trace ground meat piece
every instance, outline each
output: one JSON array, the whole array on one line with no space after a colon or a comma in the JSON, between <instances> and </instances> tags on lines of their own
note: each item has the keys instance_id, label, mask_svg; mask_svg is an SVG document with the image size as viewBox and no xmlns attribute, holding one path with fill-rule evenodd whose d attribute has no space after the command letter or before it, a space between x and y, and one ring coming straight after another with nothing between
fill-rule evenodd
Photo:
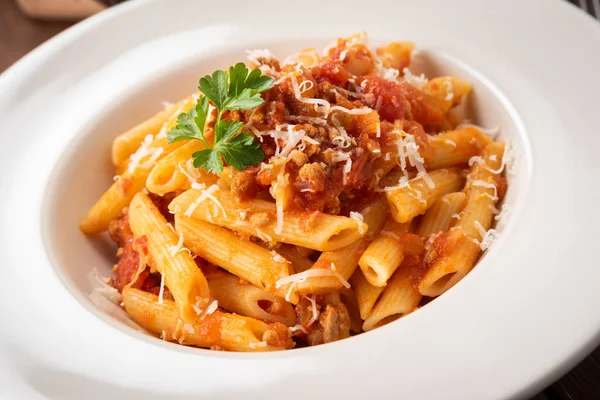
<instances>
[{"instance_id":1,"label":"ground meat piece","mask_svg":"<svg viewBox=\"0 0 600 400\"><path fill-rule=\"evenodd\" d=\"M302 165L299 171L299 175L300 181L306 184L309 189L313 192L319 192L323 191L325 187L325 183L327 176L323 166L317 162Z\"/></svg>"},{"instance_id":2,"label":"ground meat piece","mask_svg":"<svg viewBox=\"0 0 600 400\"><path fill-rule=\"evenodd\" d=\"M298 167L302 167L304 165L308 162L308 155L300 151L296 150L295 150L290 154L289 158L289 162L290 161L293 163Z\"/></svg>"},{"instance_id":3,"label":"ground meat piece","mask_svg":"<svg viewBox=\"0 0 600 400\"><path fill-rule=\"evenodd\" d=\"M318 324L316 328L310 331L308 335L308 344L312 346L313 345L328 343L349 337L351 321L345 305L340 302L332 304L327 304L321 313L318 320Z\"/></svg>"},{"instance_id":4,"label":"ground meat piece","mask_svg":"<svg viewBox=\"0 0 600 400\"><path fill-rule=\"evenodd\" d=\"M124 246L119 248L118 253L119 259L117 264L112 268L115 275L115 278L113 282L113 285L120 293L124 287L132 281L138 269L140 260L139 259L139 255L133 248L133 240L126 242ZM139 276L143 279L146 276Z\"/></svg>"},{"instance_id":5,"label":"ground meat piece","mask_svg":"<svg viewBox=\"0 0 600 400\"><path fill-rule=\"evenodd\" d=\"M116 218L109 223L108 232L111 239L116 243L118 247L123 247L127 242L133 238L133 234L131 230L129 225L128 218L127 209L123 209L125 210Z\"/></svg>"},{"instance_id":6,"label":"ground meat piece","mask_svg":"<svg viewBox=\"0 0 600 400\"><path fill-rule=\"evenodd\" d=\"M233 168L231 173L232 179L230 185L231 192L240 200L244 200L255 197L257 189L255 179L256 173L256 169L240 171Z\"/></svg>"},{"instance_id":7,"label":"ground meat piece","mask_svg":"<svg viewBox=\"0 0 600 400\"><path fill-rule=\"evenodd\" d=\"M119 247L117 251L118 263L112 268L116 278L113 281L113 286L120 292L132 281L139 267L140 261L140 255L138 251L142 251L147 253L147 240L146 236L135 239L129 225L127 209L118 217L110 222L109 227L109 234L111 238ZM160 274L152 274L147 270L141 272L136 281L132 286L153 293L152 289L160 284Z\"/></svg>"},{"instance_id":8,"label":"ground meat piece","mask_svg":"<svg viewBox=\"0 0 600 400\"><path fill-rule=\"evenodd\" d=\"M268 213L264 212L258 212L251 215L250 220L251 225L255 227L262 227L268 224L270 220L270 217Z\"/></svg>"}]
</instances>

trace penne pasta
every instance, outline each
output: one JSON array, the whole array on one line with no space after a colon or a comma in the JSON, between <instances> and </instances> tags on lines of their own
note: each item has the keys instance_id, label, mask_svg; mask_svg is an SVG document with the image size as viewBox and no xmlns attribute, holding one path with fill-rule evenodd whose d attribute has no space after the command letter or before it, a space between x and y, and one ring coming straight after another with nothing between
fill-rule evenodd
<instances>
[{"instance_id":1,"label":"penne pasta","mask_svg":"<svg viewBox=\"0 0 600 400\"><path fill-rule=\"evenodd\" d=\"M274 295L229 273L218 271L207 273L207 278L212 298L216 299L220 307L228 311L241 315L257 319L268 323L279 322L287 326L294 326L296 322L296 315L293 306L282 298Z\"/></svg>"},{"instance_id":2,"label":"penne pasta","mask_svg":"<svg viewBox=\"0 0 600 400\"><path fill-rule=\"evenodd\" d=\"M410 223L401 224L390 218L385 224L382 230L368 246L359 261L359 265L366 279L374 286L385 286L388 280L400 265L404 257L404 244L400 241L404 235L409 232Z\"/></svg>"},{"instance_id":3,"label":"penne pasta","mask_svg":"<svg viewBox=\"0 0 600 400\"><path fill-rule=\"evenodd\" d=\"M112 150L112 158L113 164L117 167L123 165L129 158L142 144L145 138L149 135L157 135L161 130L165 129L170 120L176 118L179 113L184 112L184 108L194 103L194 95L190 95L174 104L168 105L165 109L127 131L121 134L113 141Z\"/></svg>"},{"instance_id":4,"label":"penne pasta","mask_svg":"<svg viewBox=\"0 0 600 400\"><path fill-rule=\"evenodd\" d=\"M460 104L465 96L471 91L472 85L468 82L456 77L444 76L442 77L437 77L430 80L423 86L422 90L424 93L437 98L449 104L448 108Z\"/></svg>"},{"instance_id":5,"label":"penne pasta","mask_svg":"<svg viewBox=\"0 0 600 400\"><path fill-rule=\"evenodd\" d=\"M293 342L289 339L287 327L278 323L270 324L251 318L216 311L204 316L197 316L191 322L183 323L180 318L177 306L173 301L165 300L160 304L156 295L131 288L125 288L123 292L123 301L125 309L135 322L149 331L161 336L166 340L207 348L234 351L265 351L280 350L293 347Z\"/></svg>"},{"instance_id":6,"label":"penne pasta","mask_svg":"<svg viewBox=\"0 0 600 400\"><path fill-rule=\"evenodd\" d=\"M163 195L167 193L190 189L193 184L203 184L207 187L218 182L218 177L217 175L207 173L202 169L196 169L191 165L191 161L192 154L205 148L203 143L196 140L192 140L178 148L156 163L152 169L146 181L146 186L149 191L156 194Z\"/></svg>"},{"instance_id":7,"label":"penne pasta","mask_svg":"<svg viewBox=\"0 0 600 400\"><path fill-rule=\"evenodd\" d=\"M428 169L436 169L452 167L466 164L474 156L479 155L484 147L493 141L490 138L475 128L469 127L467 128L444 132L430 138L431 156L427 159L426 164Z\"/></svg>"},{"instance_id":8,"label":"penne pasta","mask_svg":"<svg viewBox=\"0 0 600 400\"><path fill-rule=\"evenodd\" d=\"M275 283L280 279L288 276L291 265L289 261L274 251L270 251L252 242L243 240L232 232L226 229L201 220L187 217L178 212L175 216L175 225L177 230L183 237L184 245L195 254L212 263L225 269L231 273L273 294L285 296L285 288L277 289Z\"/></svg>"},{"instance_id":9,"label":"penne pasta","mask_svg":"<svg viewBox=\"0 0 600 400\"><path fill-rule=\"evenodd\" d=\"M422 296L416 288L414 284L413 267L404 265L396 270L363 324L363 330L368 331L393 321L406 315L415 310L421 300Z\"/></svg>"},{"instance_id":10,"label":"penne pasta","mask_svg":"<svg viewBox=\"0 0 600 400\"><path fill-rule=\"evenodd\" d=\"M427 260L430 267L421 280L419 287L420 293L426 296L439 296L458 282L471 270L484 245L488 231L491 227L493 215L492 208L499 199L499 188L503 183L503 178L498 175L501 168L504 149L504 143L496 142L488 145L484 150L479 162L473 164L468 177L468 183L466 189L467 203L458 220L450 231L434 239L431 260Z\"/></svg>"},{"instance_id":11,"label":"penne pasta","mask_svg":"<svg viewBox=\"0 0 600 400\"><path fill-rule=\"evenodd\" d=\"M464 185L464 179L458 170L452 169L443 169L441 170L432 171L429 175L433 187L429 187L427 182L424 177L417 177L409 181L405 187L396 188L386 192L391 214L397 222L404 223L411 221L415 217L425 213L430 206L437 200L444 195L458 190Z\"/></svg>"},{"instance_id":12,"label":"penne pasta","mask_svg":"<svg viewBox=\"0 0 600 400\"><path fill-rule=\"evenodd\" d=\"M360 315L363 320L367 319L385 287L383 286L375 286L368 282L361 269L356 270L351 279L351 283L357 298Z\"/></svg>"},{"instance_id":13,"label":"penne pasta","mask_svg":"<svg viewBox=\"0 0 600 400\"><path fill-rule=\"evenodd\" d=\"M426 213L422 219L417 232L418 235L424 237L442 231L447 231L454 223L458 215L462 210L466 203L467 197L464 192L454 192L446 195L436 201L433 205Z\"/></svg>"},{"instance_id":14,"label":"penne pasta","mask_svg":"<svg viewBox=\"0 0 600 400\"><path fill-rule=\"evenodd\" d=\"M179 308L181 317L186 322L193 320L197 315L205 312L209 302L209 287L203 274L189 253L178 247L179 239L177 234L168 226L167 222L153 203L144 193L138 193L133 199L129 208L129 223L135 238L146 237L148 242L148 253L153 262L152 266L164 277L164 282L172 294Z\"/></svg>"},{"instance_id":15,"label":"penne pasta","mask_svg":"<svg viewBox=\"0 0 600 400\"><path fill-rule=\"evenodd\" d=\"M333 276L316 276L307 278L297 282L294 289L299 293L304 295L309 294L325 294L342 288L347 280L351 277L358 265L359 259L364 252L368 245L367 237L360 239L343 248L333 251L323 252L311 268L315 274L322 271L333 273ZM374 235L380 230L388 213L385 196L378 196L375 200L365 206L361 211L364 221L367 225L371 234Z\"/></svg>"},{"instance_id":16,"label":"penne pasta","mask_svg":"<svg viewBox=\"0 0 600 400\"><path fill-rule=\"evenodd\" d=\"M239 201L230 193L213 186L205 191L191 189L176 197L169 206L170 212L182 212L194 218L206 221L249 235L256 236L269 242L273 241L287 243L322 251L338 249L355 241L366 233L367 227L364 223L346 217L329 215L319 212L297 211L285 213L282 217L278 218L275 204L264 200L254 199L243 201Z\"/></svg>"},{"instance_id":17,"label":"penne pasta","mask_svg":"<svg viewBox=\"0 0 600 400\"><path fill-rule=\"evenodd\" d=\"M82 231L89 234L98 233L106 230L110 221L116 218L131 201L133 196L144 188L148 176L154 167L154 163L160 160L176 149L182 146L185 142L168 143L166 135L146 136L149 140L141 145L135 153L131 155L128 165L111 186L92 207L80 222L79 226ZM170 127L176 122L176 115L168 123ZM186 107L192 107L190 102Z\"/></svg>"}]
</instances>

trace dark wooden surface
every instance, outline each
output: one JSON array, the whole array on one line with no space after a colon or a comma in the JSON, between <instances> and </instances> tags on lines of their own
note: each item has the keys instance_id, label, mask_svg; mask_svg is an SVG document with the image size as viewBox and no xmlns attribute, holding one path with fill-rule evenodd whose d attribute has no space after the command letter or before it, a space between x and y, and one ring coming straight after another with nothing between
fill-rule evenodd
<instances>
[{"instance_id":1,"label":"dark wooden surface","mask_svg":"<svg viewBox=\"0 0 600 400\"><path fill-rule=\"evenodd\" d=\"M29 19L22 15L13 0L0 0L0 73L27 53L51 37L72 25L72 22L42 22ZM600 400L600 346L575 368L531 400ZM568 0L574 4L581 7L594 16L595 8L600 8L597 0Z\"/></svg>"}]
</instances>

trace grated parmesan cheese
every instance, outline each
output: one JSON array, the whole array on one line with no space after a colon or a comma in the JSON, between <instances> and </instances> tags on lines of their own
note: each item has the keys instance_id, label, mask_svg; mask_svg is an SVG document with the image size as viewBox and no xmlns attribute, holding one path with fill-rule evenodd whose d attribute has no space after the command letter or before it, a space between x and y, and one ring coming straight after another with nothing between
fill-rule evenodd
<instances>
[{"instance_id":1,"label":"grated parmesan cheese","mask_svg":"<svg viewBox=\"0 0 600 400\"><path fill-rule=\"evenodd\" d=\"M404 136L395 141L398 151L398 155L402 172L406 175L407 173L406 166L407 168L407 162L418 170L417 178L422 178L429 188L434 188L435 184L426 171L423 158L419 152L419 147L415 141L414 136L403 131L397 132Z\"/></svg>"},{"instance_id":2,"label":"grated parmesan cheese","mask_svg":"<svg viewBox=\"0 0 600 400\"><path fill-rule=\"evenodd\" d=\"M169 251L171 256L175 256L177 253L183 249L183 243L184 239L182 234L180 233L182 232L177 232L179 236L179 238L177 244L173 246L169 246L168 249Z\"/></svg>"},{"instance_id":3,"label":"grated parmesan cheese","mask_svg":"<svg viewBox=\"0 0 600 400\"><path fill-rule=\"evenodd\" d=\"M204 200L209 199L211 200L219 207L225 217L227 215L225 210L221 203L213 196L213 193L220 189L215 183L208 188L202 191L201 195L191 204L185 212L184 215L188 217L192 217L191 216L195 210Z\"/></svg>"},{"instance_id":4,"label":"grated parmesan cheese","mask_svg":"<svg viewBox=\"0 0 600 400\"><path fill-rule=\"evenodd\" d=\"M161 274L160 290L159 291L158 302L159 304L163 304L163 298L164 294L165 282L164 274Z\"/></svg>"},{"instance_id":5,"label":"grated parmesan cheese","mask_svg":"<svg viewBox=\"0 0 600 400\"><path fill-rule=\"evenodd\" d=\"M393 186L388 186L383 189L384 192L392 191L397 189L406 188L410 188L409 180L407 175L404 175L400 177L399 182L397 185Z\"/></svg>"},{"instance_id":6,"label":"grated parmesan cheese","mask_svg":"<svg viewBox=\"0 0 600 400\"><path fill-rule=\"evenodd\" d=\"M359 222L358 225L359 234L363 235L365 232L364 226L363 221L364 223L364 217L361 213L352 211L349 213L349 217Z\"/></svg>"},{"instance_id":7,"label":"grated parmesan cheese","mask_svg":"<svg viewBox=\"0 0 600 400\"><path fill-rule=\"evenodd\" d=\"M491 200L496 201L498 200L497 191L497 189L495 185L491 183L486 182L482 180L472 180L474 181L470 181L470 185L473 186L482 187L488 189L493 189L494 193L493 196L488 193L484 193L484 196L485 195L491 199Z\"/></svg>"},{"instance_id":8,"label":"grated parmesan cheese","mask_svg":"<svg viewBox=\"0 0 600 400\"><path fill-rule=\"evenodd\" d=\"M493 241L498 237L499 233L497 230L493 229L485 230L479 221L475 221L475 226L478 230L481 236L481 241L473 240L475 243L479 245L482 251L489 249Z\"/></svg>"},{"instance_id":9,"label":"grated parmesan cheese","mask_svg":"<svg viewBox=\"0 0 600 400\"><path fill-rule=\"evenodd\" d=\"M275 57L271 51L267 49L254 49L252 50L246 50L247 58L250 61L256 64L256 65L260 65L263 63L259 61L259 59L263 59L267 61L272 61Z\"/></svg>"},{"instance_id":10,"label":"grated parmesan cheese","mask_svg":"<svg viewBox=\"0 0 600 400\"><path fill-rule=\"evenodd\" d=\"M311 303L312 315L311 319L308 321L307 326L311 326L318 318L319 317L319 313L316 306L316 301L314 297L315 296L303 296Z\"/></svg>"},{"instance_id":11,"label":"grated parmesan cheese","mask_svg":"<svg viewBox=\"0 0 600 400\"><path fill-rule=\"evenodd\" d=\"M504 156L503 158L501 166L496 170L493 169L488 166L483 158L479 156L474 156L470 158L468 163L469 167L471 167L476 163L480 164L483 168L490 172L494 174L501 174L504 169L505 165L504 160Z\"/></svg>"},{"instance_id":12,"label":"grated parmesan cheese","mask_svg":"<svg viewBox=\"0 0 600 400\"><path fill-rule=\"evenodd\" d=\"M397 240L400 240L400 236L393 232L385 230L381 230L380 233L382 235L386 236L391 237Z\"/></svg>"},{"instance_id":13,"label":"grated parmesan cheese","mask_svg":"<svg viewBox=\"0 0 600 400\"><path fill-rule=\"evenodd\" d=\"M343 184L347 184L347 174L351 172L352 162L352 160L349 153L339 151L335 153L334 152L332 159L333 162L340 162L345 161L345 164L343 170Z\"/></svg>"},{"instance_id":14,"label":"grated parmesan cheese","mask_svg":"<svg viewBox=\"0 0 600 400\"><path fill-rule=\"evenodd\" d=\"M425 76L424 74L418 75L420 76L414 75L406 66L402 71L404 75L403 77L403 81L408 83L414 87L418 89L422 89L428 82L428 80Z\"/></svg>"},{"instance_id":15,"label":"grated parmesan cheese","mask_svg":"<svg viewBox=\"0 0 600 400\"><path fill-rule=\"evenodd\" d=\"M128 172L133 173L137 167L139 167L141 162L143 158L148 158L147 164L153 162L161 155L163 151L162 147L155 148L151 148L151 145L154 140L154 136L152 134L148 134L144 139L139 148L130 156L130 160L128 164Z\"/></svg>"},{"instance_id":16,"label":"grated parmesan cheese","mask_svg":"<svg viewBox=\"0 0 600 400\"><path fill-rule=\"evenodd\" d=\"M291 333L293 333L299 330L305 333L308 333L304 328L302 325L299 324L288 328L289 329Z\"/></svg>"},{"instance_id":17,"label":"grated parmesan cheese","mask_svg":"<svg viewBox=\"0 0 600 400\"><path fill-rule=\"evenodd\" d=\"M493 218L497 221L498 221L506 217L506 214L507 216L509 212L509 208L506 204L502 205L500 212Z\"/></svg>"},{"instance_id":18,"label":"grated parmesan cheese","mask_svg":"<svg viewBox=\"0 0 600 400\"><path fill-rule=\"evenodd\" d=\"M416 199L420 202L424 204L426 204L426 201L423 199L421 191L411 188L411 192L408 193L408 195Z\"/></svg>"},{"instance_id":19,"label":"grated parmesan cheese","mask_svg":"<svg viewBox=\"0 0 600 400\"><path fill-rule=\"evenodd\" d=\"M273 261L281 263L289 263L289 261L274 250L271 250L272 258Z\"/></svg>"},{"instance_id":20,"label":"grated parmesan cheese","mask_svg":"<svg viewBox=\"0 0 600 400\"><path fill-rule=\"evenodd\" d=\"M340 281L344 287L349 288L351 287L347 280L343 278L340 274L332 271L328 269L320 268L314 268L295 274L277 280L275 284L277 289L287 284L296 284L304 281L310 278L317 277L333 276L340 280Z\"/></svg>"},{"instance_id":21,"label":"grated parmesan cheese","mask_svg":"<svg viewBox=\"0 0 600 400\"><path fill-rule=\"evenodd\" d=\"M316 111L323 113L326 117L329 113L331 107L329 102L325 100L321 99L307 98L302 97L299 87L298 82L295 76L290 76L290 79L294 93L294 97L299 101L308 104L314 105Z\"/></svg>"}]
</instances>

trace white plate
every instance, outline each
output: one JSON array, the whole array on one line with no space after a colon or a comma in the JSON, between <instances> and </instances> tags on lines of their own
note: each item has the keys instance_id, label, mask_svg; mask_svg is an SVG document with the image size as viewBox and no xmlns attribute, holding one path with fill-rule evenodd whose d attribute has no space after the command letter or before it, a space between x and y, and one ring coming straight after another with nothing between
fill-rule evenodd
<instances>
[{"instance_id":1,"label":"white plate","mask_svg":"<svg viewBox=\"0 0 600 400\"><path fill-rule=\"evenodd\" d=\"M600 26L565 2L542 0L497 2L426 0L406 2L375 0L354 6L344 1L307 0L290 4L281 1L245 2L132 1L81 23L36 50L0 76L0 262L2 285L0 292L0 394L11 398L122 399L263 398L348 398L491 399L530 395L561 375L598 344L600 328L600 270L596 256L600 175L598 117L600 85ZM379 41L408 39L476 82L476 94L487 111L480 117L485 123L502 122L505 138L512 140L520 156L518 175L512 181L512 213L501 237L475 270L445 295L408 317L367 334L324 346L269 354L234 354L179 347L141 334L98 309L86 296L92 284L86 279L92 267L106 273L112 261L112 249L107 250L77 232L76 221L110 182L109 139L160 106L160 100L173 100L193 89L199 76L243 57L245 48L269 47L282 57L305 46L318 45L361 29Z\"/></svg>"}]
</instances>

